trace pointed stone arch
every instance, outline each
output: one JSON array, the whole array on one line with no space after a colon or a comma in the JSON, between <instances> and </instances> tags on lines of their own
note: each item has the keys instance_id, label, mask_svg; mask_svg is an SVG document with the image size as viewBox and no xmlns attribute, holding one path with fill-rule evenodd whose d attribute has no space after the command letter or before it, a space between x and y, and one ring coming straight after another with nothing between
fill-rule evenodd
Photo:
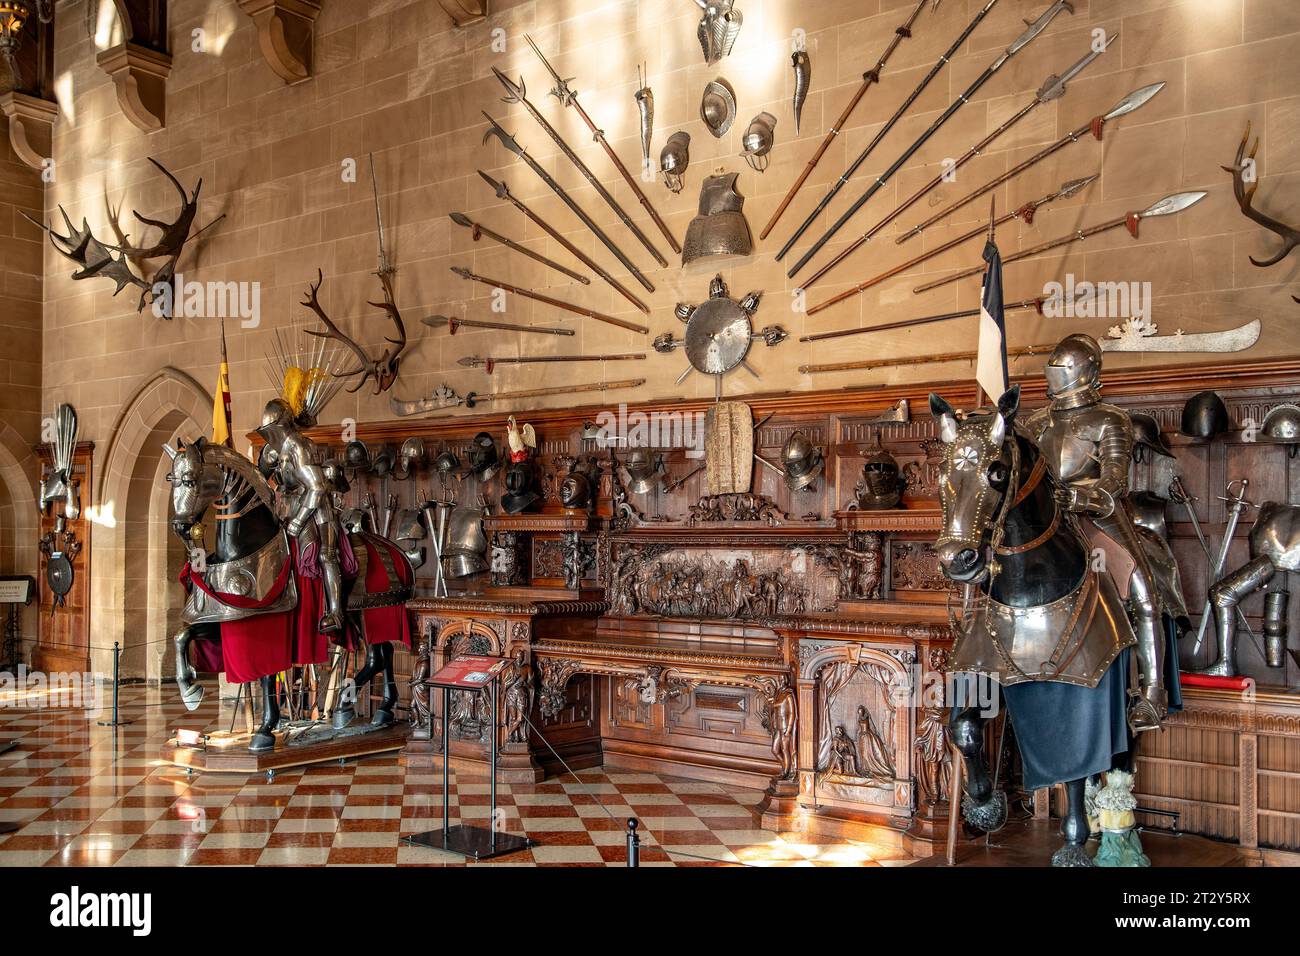
<instances>
[{"instance_id":1,"label":"pointed stone arch","mask_svg":"<svg viewBox=\"0 0 1300 956\"><path fill-rule=\"evenodd\" d=\"M36 489L39 478L39 463L30 443L26 442L9 422L0 422L0 574L37 574L39 563L37 556L38 523ZM23 635L32 636L36 633L37 607L34 603L21 612L20 624Z\"/></svg>"},{"instance_id":2,"label":"pointed stone arch","mask_svg":"<svg viewBox=\"0 0 1300 956\"><path fill-rule=\"evenodd\" d=\"M167 366L143 379L115 421L97 469L98 477L90 518L95 524L92 534L91 633L91 669L107 673L111 668L111 647L115 640L123 643L123 676L159 680L168 673L169 635L181 599L175 577L184 553L169 529L169 493L162 479L168 469L161 445L181 436L192 439L210 431L213 397L186 372Z\"/></svg>"}]
</instances>

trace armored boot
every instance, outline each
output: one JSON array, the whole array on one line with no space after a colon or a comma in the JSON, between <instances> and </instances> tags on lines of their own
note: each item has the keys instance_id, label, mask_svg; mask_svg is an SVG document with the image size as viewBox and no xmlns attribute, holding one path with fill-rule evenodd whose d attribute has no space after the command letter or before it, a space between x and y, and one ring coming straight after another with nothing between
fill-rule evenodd
<instances>
[{"instance_id":1,"label":"armored boot","mask_svg":"<svg viewBox=\"0 0 1300 956\"><path fill-rule=\"evenodd\" d=\"M395 723L394 711L399 702L399 694L393 671L393 645L389 642L372 645L383 684L383 693L382 698L372 717L371 724L377 728L390 726Z\"/></svg>"},{"instance_id":2,"label":"armored boot","mask_svg":"<svg viewBox=\"0 0 1300 956\"><path fill-rule=\"evenodd\" d=\"M1163 665L1165 649L1165 634L1157 621L1139 613L1133 625L1138 640L1135 650L1138 660L1140 691L1131 703L1128 718L1131 730L1135 733L1150 730L1159 730L1168 712L1168 694L1163 677Z\"/></svg>"},{"instance_id":3,"label":"armored boot","mask_svg":"<svg viewBox=\"0 0 1300 956\"><path fill-rule=\"evenodd\" d=\"M204 694L203 686L196 683L198 675L190 660L189 649L194 633L194 626L188 626L174 636L174 643L176 659L176 679L183 703L188 711L194 711L202 701Z\"/></svg>"}]
</instances>

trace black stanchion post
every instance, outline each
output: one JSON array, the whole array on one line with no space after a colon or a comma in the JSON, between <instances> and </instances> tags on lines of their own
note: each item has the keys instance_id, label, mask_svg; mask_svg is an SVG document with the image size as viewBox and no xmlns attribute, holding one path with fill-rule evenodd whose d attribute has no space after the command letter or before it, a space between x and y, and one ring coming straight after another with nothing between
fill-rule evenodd
<instances>
[{"instance_id":1,"label":"black stanchion post","mask_svg":"<svg viewBox=\"0 0 1300 956\"><path fill-rule=\"evenodd\" d=\"M119 642L115 641L113 647L113 694L112 719L108 721L99 721L98 725L114 727L129 724L130 720L123 721L119 717L120 658L121 648Z\"/></svg>"},{"instance_id":2,"label":"black stanchion post","mask_svg":"<svg viewBox=\"0 0 1300 956\"><path fill-rule=\"evenodd\" d=\"M629 818L627 822L627 868L639 867L639 852L640 838L637 832L638 822L635 818Z\"/></svg>"}]
</instances>

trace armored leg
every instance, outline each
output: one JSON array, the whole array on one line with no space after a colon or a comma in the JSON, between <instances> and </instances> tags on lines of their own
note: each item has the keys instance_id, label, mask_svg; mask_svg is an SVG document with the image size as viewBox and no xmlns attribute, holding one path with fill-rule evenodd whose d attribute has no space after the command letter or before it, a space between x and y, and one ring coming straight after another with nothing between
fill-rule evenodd
<instances>
[{"instance_id":1,"label":"armored leg","mask_svg":"<svg viewBox=\"0 0 1300 956\"><path fill-rule=\"evenodd\" d=\"M201 703L204 693L204 687L196 682L198 676L190 660L190 645L194 637L194 626L190 624L173 637L176 659L176 679L183 703L188 711L194 711Z\"/></svg>"},{"instance_id":2,"label":"armored leg","mask_svg":"<svg viewBox=\"0 0 1300 956\"><path fill-rule=\"evenodd\" d=\"M394 651L392 642L384 642L371 646L376 650L383 684L383 692L381 701L372 718L371 724L376 727L390 726L395 722L394 711L400 699L394 674Z\"/></svg>"},{"instance_id":3,"label":"armored leg","mask_svg":"<svg viewBox=\"0 0 1300 956\"><path fill-rule=\"evenodd\" d=\"M1067 809L1061 824L1061 834L1065 841L1062 847L1056 851L1051 860L1053 867L1084 867L1093 865L1084 848L1089 835L1089 824L1086 806L1086 790L1087 778L1076 779L1064 783L1067 797Z\"/></svg>"},{"instance_id":4,"label":"armored leg","mask_svg":"<svg viewBox=\"0 0 1300 956\"><path fill-rule=\"evenodd\" d=\"M262 752L274 749L275 741L273 732L280 719L280 713L276 696L276 675L267 675L260 678L259 683L262 691L263 705L263 719L250 740L249 752Z\"/></svg>"},{"instance_id":5,"label":"armored leg","mask_svg":"<svg viewBox=\"0 0 1300 956\"><path fill-rule=\"evenodd\" d=\"M356 696L364 692L375 675L383 669L382 644L369 644L367 648L366 663L353 675L350 694L346 692L342 695L333 715L333 726L337 729L341 729L349 725L355 718L355 704Z\"/></svg>"},{"instance_id":6,"label":"armored leg","mask_svg":"<svg viewBox=\"0 0 1300 956\"><path fill-rule=\"evenodd\" d=\"M1269 593L1265 597L1265 603L1263 629L1266 647L1266 662L1269 667L1280 668L1284 666L1287 641L1287 628L1289 597L1289 592L1281 590Z\"/></svg>"},{"instance_id":7,"label":"armored leg","mask_svg":"<svg viewBox=\"0 0 1300 956\"><path fill-rule=\"evenodd\" d=\"M1276 569L1267 556L1258 556L1235 571L1223 577L1210 588L1209 598L1214 611L1220 643L1220 651L1216 661L1199 673L1220 676L1235 676L1237 672L1236 649L1237 644L1235 609L1242 599L1266 585L1274 576Z\"/></svg>"},{"instance_id":8,"label":"armored leg","mask_svg":"<svg viewBox=\"0 0 1300 956\"><path fill-rule=\"evenodd\" d=\"M1168 708L1168 695L1164 680L1165 633L1160 620L1161 607L1155 578L1148 563L1145 549L1137 533L1126 503L1121 503L1110 516L1096 520L1096 525L1122 545L1134 561L1134 568L1129 581L1130 616L1137 640L1136 652L1140 682L1140 694L1130 706L1129 723L1134 732L1160 729Z\"/></svg>"},{"instance_id":9,"label":"armored leg","mask_svg":"<svg viewBox=\"0 0 1300 956\"><path fill-rule=\"evenodd\" d=\"M951 739L963 758L966 770L961 805L962 815L970 825L986 832L995 832L1005 824L1007 817L1007 802L1005 792L995 790L987 762L984 745L984 728L986 721L977 705L960 710L950 721L949 728Z\"/></svg>"},{"instance_id":10,"label":"armored leg","mask_svg":"<svg viewBox=\"0 0 1300 956\"><path fill-rule=\"evenodd\" d=\"M320 548L319 552L326 609L319 622L320 633L331 633L341 631L344 622L343 609L343 582L340 564L338 535L339 531L337 523L330 516L318 521Z\"/></svg>"}]
</instances>

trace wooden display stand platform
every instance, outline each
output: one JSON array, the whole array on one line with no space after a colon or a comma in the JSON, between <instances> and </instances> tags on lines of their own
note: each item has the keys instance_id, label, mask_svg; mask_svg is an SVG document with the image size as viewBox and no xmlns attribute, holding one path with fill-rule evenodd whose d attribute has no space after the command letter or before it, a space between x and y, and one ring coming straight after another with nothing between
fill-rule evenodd
<instances>
[{"instance_id":1,"label":"wooden display stand platform","mask_svg":"<svg viewBox=\"0 0 1300 956\"><path fill-rule=\"evenodd\" d=\"M226 773L273 773L278 770L337 760L341 760L400 750L406 742L409 728L404 722L381 730L338 737L315 744L286 745L278 740L274 750L251 754L239 741L244 735L234 737L229 747L182 745L174 737L162 746L159 757L171 764L196 771Z\"/></svg>"}]
</instances>

